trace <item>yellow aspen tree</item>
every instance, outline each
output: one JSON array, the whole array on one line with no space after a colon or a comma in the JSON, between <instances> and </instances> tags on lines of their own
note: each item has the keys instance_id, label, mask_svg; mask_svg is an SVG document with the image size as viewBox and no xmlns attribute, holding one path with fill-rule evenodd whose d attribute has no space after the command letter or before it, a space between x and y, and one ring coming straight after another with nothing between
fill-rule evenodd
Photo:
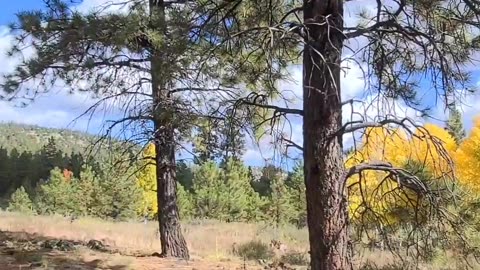
<instances>
[{"instance_id":1,"label":"yellow aspen tree","mask_svg":"<svg viewBox=\"0 0 480 270\"><path fill-rule=\"evenodd\" d=\"M418 128L411 140L412 158L415 161L422 165L432 173L434 177L438 178L446 174L451 174L453 168L449 157L453 155L457 147L455 140L449 133L447 130L439 126L432 124L425 124L422 128Z\"/></svg>"},{"instance_id":2,"label":"yellow aspen tree","mask_svg":"<svg viewBox=\"0 0 480 270\"><path fill-rule=\"evenodd\" d=\"M140 187L142 191L143 195L142 201L138 210L138 214L149 218L153 218L157 215L158 209L156 190L157 190L156 176L155 157L155 144L149 144L145 149L143 153L137 178L137 182Z\"/></svg>"},{"instance_id":3,"label":"yellow aspen tree","mask_svg":"<svg viewBox=\"0 0 480 270\"><path fill-rule=\"evenodd\" d=\"M407 134L405 130L380 127L366 129L359 149L351 154L346 161L346 169L350 168L361 163L386 162L395 167L403 168L410 163L420 164L421 167L431 173L433 177L440 177L444 175L452 176L452 165L448 157L453 154L457 146L452 136L443 128L433 124L426 124L422 127L418 127L414 134ZM380 219L383 224L393 225L401 221L404 216L401 212L409 208L415 207L417 203L417 196L413 193L398 189L398 182L390 178L389 172L380 171L365 171L348 179L350 204L349 211L351 218L363 222L367 219Z\"/></svg>"},{"instance_id":4,"label":"yellow aspen tree","mask_svg":"<svg viewBox=\"0 0 480 270\"><path fill-rule=\"evenodd\" d=\"M391 210L407 206L406 204L407 200L397 197L402 195L394 191L398 187L397 182L388 180L389 176L387 172L373 171L366 171L358 175L351 177L348 182L349 186L349 213L354 222L357 220L363 222L369 219L375 220L380 218L383 224L393 224L397 222L397 217ZM370 128L366 130L362 138L361 147L347 158L345 167L349 168L360 163L371 162L388 162L397 167L401 167L410 157L411 153L409 139L406 133L400 129L381 128Z\"/></svg>"},{"instance_id":5,"label":"yellow aspen tree","mask_svg":"<svg viewBox=\"0 0 480 270\"><path fill-rule=\"evenodd\" d=\"M474 121L474 125L469 135L459 146L454 156L456 171L456 175L458 178L460 183L464 185L468 190L472 191L472 195L475 194L479 194L480 190L480 117L476 117Z\"/></svg>"}]
</instances>

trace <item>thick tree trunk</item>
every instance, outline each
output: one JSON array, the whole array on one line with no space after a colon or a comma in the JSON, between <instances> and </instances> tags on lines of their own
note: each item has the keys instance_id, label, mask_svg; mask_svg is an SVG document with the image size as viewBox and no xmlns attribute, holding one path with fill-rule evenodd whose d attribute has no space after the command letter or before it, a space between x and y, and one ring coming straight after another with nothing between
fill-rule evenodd
<instances>
[{"instance_id":1,"label":"thick tree trunk","mask_svg":"<svg viewBox=\"0 0 480 270\"><path fill-rule=\"evenodd\" d=\"M166 57L162 55L162 51L155 48L150 48L152 53L151 60L152 92L153 99L152 110L154 122L154 140L156 151L157 193L159 229L162 252L162 256L168 256L189 259L189 253L187 245L182 233L179 218L179 213L177 204L176 183L175 140L174 132L175 128L175 118L174 101L167 91L169 73L168 68L165 64ZM152 24L164 30L166 26L164 5L163 0L150 0L150 8Z\"/></svg>"},{"instance_id":2,"label":"thick tree trunk","mask_svg":"<svg viewBox=\"0 0 480 270\"><path fill-rule=\"evenodd\" d=\"M174 134L172 124L167 118L161 121L155 121L155 136L156 156L157 190L158 214L160 237L163 256L170 256L189 259L189 253L186 242L182 234L179 218L179 213L177 204L176 185L175 154L175 147Z\"/></svg>"},{"instance_id":3,"label":"thick tree trunk","mask_svg":"<svg viewBox=\"0 0 480 270\"><path fill-rule=\"evenodd\" d=\"M303 79L304 91L304 164L310 248L312 270L343 270L352 268L348 232L347 198L345 184L342 180L344 173L344 166L342 154L342 137L333 135L341 126L340 63L343 40L342 30L343 26L343 0L304 0L304 22L307 27L307 35L303 61L304 69Z\"/></svg>"}]
</instances>

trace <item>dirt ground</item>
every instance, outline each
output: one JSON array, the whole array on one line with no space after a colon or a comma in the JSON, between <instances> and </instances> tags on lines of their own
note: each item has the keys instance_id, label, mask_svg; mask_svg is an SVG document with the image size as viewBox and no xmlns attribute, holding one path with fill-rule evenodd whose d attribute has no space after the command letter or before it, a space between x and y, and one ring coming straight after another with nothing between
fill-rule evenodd
<instances>
[{"instance_id":1,"label":"dirt ground","mask_svg":"<svg viewBox=\"0 0 480 270\"><path fill-rule=\"evenodd\" d=\"M140 254L123 254L106 246L103 246L101 242L91 241L87 242L88 243L61 239L48 238L38 235L21 232L12 232L0 231L0 270L39 269L70 269L74 270L95 269L111 269L116 270L139 269L151 270L164 269L187 270L244 269L252 270L261 269L265 269L262 266L239 261L212 262L194 258L188 262L180 260L162 258Z\"/></svg>"}]
</instances>

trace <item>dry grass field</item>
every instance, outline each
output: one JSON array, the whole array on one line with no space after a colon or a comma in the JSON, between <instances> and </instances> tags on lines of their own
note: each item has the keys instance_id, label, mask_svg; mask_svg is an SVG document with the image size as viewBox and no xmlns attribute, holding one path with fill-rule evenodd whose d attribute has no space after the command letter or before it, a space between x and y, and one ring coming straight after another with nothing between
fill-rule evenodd
<instances>
[{"instance_id":1,"label":"dry grass field","mask_svg":"<svg viewBox=\"0 0 480 270\"><path fill-rule=\"evenodd\" d=\"M14 213L0 212L0 269L112 269L116 270L129 269L177 269L204 270L227 269L307 269L306 263L299 265L288 264L284 266L258 260L244 260L233 251L234 247L253 240L269 243L273 240L279 240L285 248L282 252L290 254L301 254L307 259L308 236L306 230L301 230L291 227L276 229L265 224L223 223L211 221L192 221L184 224L183 229L189 245L192 259L188 262L184 261L160 258L151 255L160 250L157 232L157 225L154 221L146 224L139 222L111 222L87 218L82 218L71 222L66 218L58 216L30 216ZM389 252L372 252L364 251L357 254L354 264L358 267L370 261L381 267L391 264L396 260ZM443 257L427 265L419 265L418 269L430 270L463 269L453 263L456 260ZM96 240L106 245L104 249L93 248L87 244L90 240ZM283 255L275 251L272 262ZM367 268L365 269L385 269L394 270L403 268Z\"/></svg>"},{"instance_id":2,"label":"dry grass field","mask_svg":"<svg viewBox=\"0 0 480 270\"><path fill-rule=\"evenodd\" d=\"M88 218L81 218L72 222L67 218L59 216L30 216L16 213L0 212L0 253L0 269L49 269L198 269L265 269L257 262L244 260L233 254L233 248L236 244L256 240L268 243L273 239L282 239L287 245L289 249L297 250L306 254L307 234L306 230L288 229L277 230L265 225L244 224L238 223L222 223L210 221L197 221L184 224L183 229L191 251L192 260L188 262L164 259L150 256L151 254L160 250L157 228L157 223L153 222L144 223L140 222L111 222ZM81 246L72 251L52 250L39 249L31 251L24 247L27 242L44 241L48 239L64 240L87 243L91 240L97 240L106 245L107 252L101 252ZM13 251L5 250L11 242L18 244Z\"/></svg>"}]
</instances>

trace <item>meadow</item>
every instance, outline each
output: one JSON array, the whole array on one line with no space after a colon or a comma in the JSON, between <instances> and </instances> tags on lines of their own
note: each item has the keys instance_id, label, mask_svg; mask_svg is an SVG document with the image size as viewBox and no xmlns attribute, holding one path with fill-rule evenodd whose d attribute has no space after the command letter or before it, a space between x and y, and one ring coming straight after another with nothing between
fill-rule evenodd
<instances>
[{"instance_id":1,"label":"meadow","mask_svg":"<svg viewBox=\"0 0 480 270\"><path fill-rule=\"evenodd\" d=\"M304 269L308 269L308 235L306 229L298 229L293 226L285 226L277 228L268 224L228 223L209 220L197 220L184 222L183 228L192 256L190 262L161 258L151 255L160 250L158 238L157 223L136 221L116 222L92 218L81 218L74 220L61 216L36 216L0 211L0 269L179 269ZM372 270L377 269L391 270L404 269L400 260L387 251L363 249L355 249L354 269ZM417 264L418 269L431 270L464 269L464 265L453 256L440 256L427 263ZM45 248L45 242L65 241L67 249L60 246ZM92 240L99 241L106 249L93 248L86 244ZM273 239L281 243L281 248L269 246ZM70 242L74 248L69 249ZM264 244L259 248L258 243ZM268 251L261 248L268 247Z\"/></svg>"}]
</instances>

